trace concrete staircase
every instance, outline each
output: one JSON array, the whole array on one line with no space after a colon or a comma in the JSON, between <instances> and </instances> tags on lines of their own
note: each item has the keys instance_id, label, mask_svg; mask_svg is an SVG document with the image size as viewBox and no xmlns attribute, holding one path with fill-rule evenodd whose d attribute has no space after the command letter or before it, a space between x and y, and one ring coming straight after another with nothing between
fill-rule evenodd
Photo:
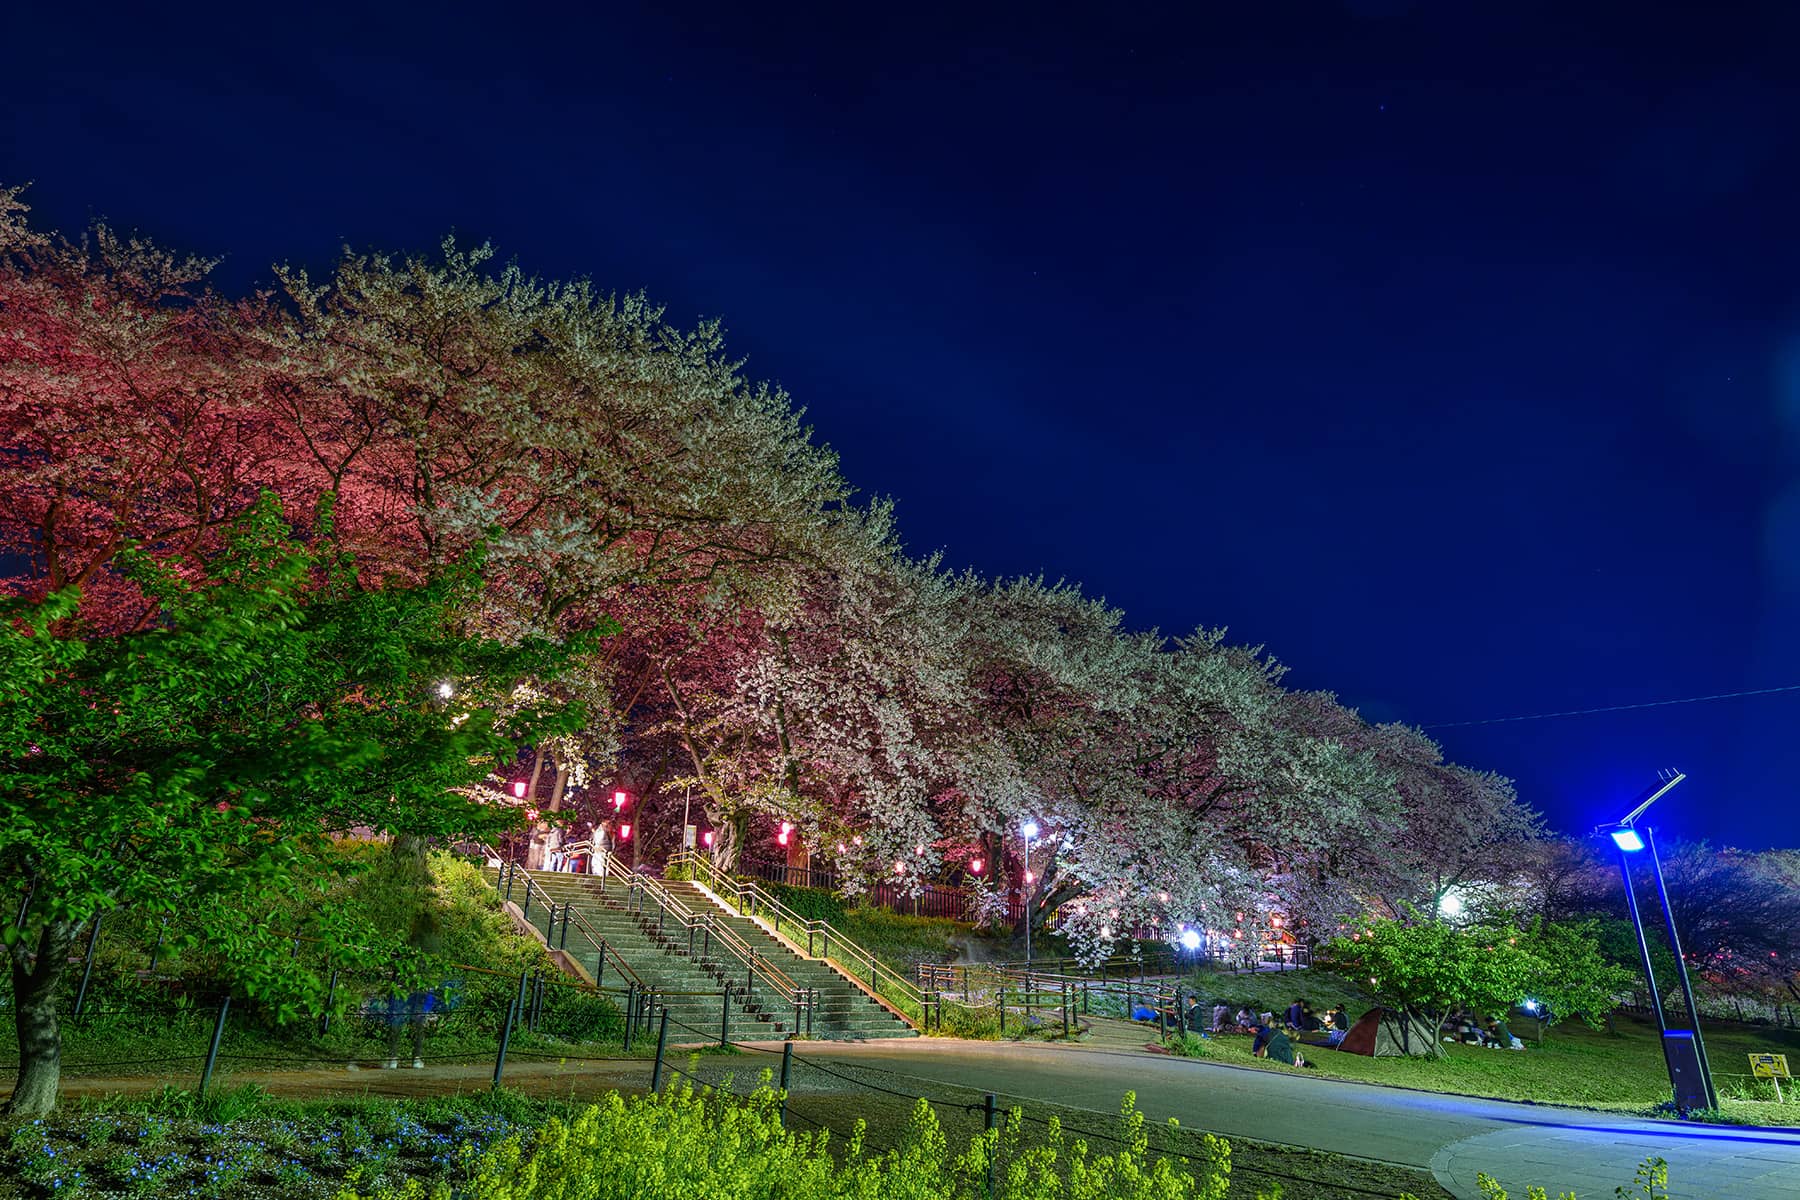
<instances>
[{"instance_id":1,"label":"concrete staircase","mask_svg":"<svg viewBox=\"0 0 1800 1200\"><path fill-rule=\"evenodd\" d=\"M880 1037L918 1036L915 1030L824 960L801 954L754 919L739 915L692 882L665 880L662 886L692 912L709 914L800 986L817 991L812 1036L840 1040Z\"/></svg>"},{"instance_id":2,"label":"concrete staircase","mask_svg":"<svg viewBox=\"0 0 1800 1200\"><path fill-rule=\"evenodd\" d=\"M726 955L709 950L705 938L697 938L690 954L686 931L671 928L666 920L659 931L656 906L646 898L640 912L633 912L629 892L614 881L609 888L597 877L565 873L530 871L533 882L558 905L573 904L578 922L565 939L556 926L555 939L600 985L623 990L628 982L615 965L622 959L670 1014L672 1041L717 1040L723 1027L731 1041L777 1040L794 1035L795 1014L787 998L769 995L770 989L757 980L746 1005L744 972ZM542 896L534 898L528 918L541 933L546 928ZM604 964L580 931L583 924L611 951ZM514 884L513 904L521 903L523 884ZM727 981L733 988L729 1003L722 995ZM489 882L498 885L497 872L486 871Z\"/></svg>"}]
</instances>

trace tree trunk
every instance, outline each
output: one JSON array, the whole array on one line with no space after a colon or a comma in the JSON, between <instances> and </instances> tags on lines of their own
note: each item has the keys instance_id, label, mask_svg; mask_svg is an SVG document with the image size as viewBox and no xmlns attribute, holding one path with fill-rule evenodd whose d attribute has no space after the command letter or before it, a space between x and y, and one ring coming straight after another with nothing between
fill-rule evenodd
<instances>
[{"instance_id":1,"label":"tree trunk","mask_svg":"<svg viewBox=\"0 0 1800 1200\"><path fill-rule=\"evenodd\" d=\"M15 1116L35 1116L50 1112L57 1102L60 1078L60 1033L56 1008L56 992L80 926L70 921L47 922L39 938L34 962L22 946L12 947L12 979L16 1004L15 1019L20 1066L6 1112Z\"/></svg>"}]
</instances>

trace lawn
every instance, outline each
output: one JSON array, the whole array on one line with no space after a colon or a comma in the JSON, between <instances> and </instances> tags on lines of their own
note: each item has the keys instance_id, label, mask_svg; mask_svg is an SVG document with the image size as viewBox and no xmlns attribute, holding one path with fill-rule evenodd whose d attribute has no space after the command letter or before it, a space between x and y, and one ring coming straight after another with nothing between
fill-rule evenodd
<instances>
[{"instance_id":1,"label":"lawn","mask_svg":"<svg viewBox=\"0 0 1800 1200\"><path fill-rule=\"evenodd\" d=\"M1433 1091L1646 1114L1670 1097L1669 1084L1655 1028L1649 1023L1620 1015L1612 1032L1592 1030L1578 1023L1551 1027L1541 1049L1530 1036L1529 1023L1514 1030L1527 1039L1527 1050L1514 1052L1446 1044L1444 1058L1367 1058L1320 1048L1301 1048L1321 1075ZM1745 1124L1800 1126L1800 1099L1777 1105L1769 1084L1749 1078L1748 1053L1781 1052L1800 1062L1800 1032L1720 1023L1703 1029L1724 1119ZM1230 1035L1202 1040L1195 1050L1197 1057L1272 1070L1287 1069L1250 1057L1250 1038ZM1316 986L1296 988L1292 977L1278 985L1277 999L1330 997L1323 975Z\"/></svg>"},{"instance_id":2,"label":"lawn","mask_svg":"<svg viewBox=\"0 0 1800 1200\"><path fill-rule=\"evenodd\" d=\"M1189 977L1184 985L1189 993L1198 996L1205 1007L1222 1000L1234 1010L1246 1005L1253 1012L1283 1013L1296 999L1304 999L1320 1012L1342 1003L1353 1019L1372 1006L1373 1000L1341 976L1325 971L1308 969L1282 972L1234 973L1227 971L1203 970Z\"/></svg>"}]
</instances>

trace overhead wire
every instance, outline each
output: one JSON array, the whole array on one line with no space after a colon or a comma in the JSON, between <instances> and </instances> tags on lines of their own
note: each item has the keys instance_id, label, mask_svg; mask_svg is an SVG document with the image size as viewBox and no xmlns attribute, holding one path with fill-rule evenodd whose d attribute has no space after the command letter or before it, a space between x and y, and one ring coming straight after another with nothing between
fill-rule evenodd
<instances>
[{"instance_id":1,"label":"overhead wire","mask_svg":"<svg viewBox=\"0 0 1800 1200\"><path fill-rule=\"evenodd\" d=\"M1551 711L1482 719L1424 724L1418 727L1427 730L1530 721L1692 704L1721 700L1768 695L1800 691L1800 684L1627 704L1612 705L1570 710Z\"/></svg>"}]
</instances>

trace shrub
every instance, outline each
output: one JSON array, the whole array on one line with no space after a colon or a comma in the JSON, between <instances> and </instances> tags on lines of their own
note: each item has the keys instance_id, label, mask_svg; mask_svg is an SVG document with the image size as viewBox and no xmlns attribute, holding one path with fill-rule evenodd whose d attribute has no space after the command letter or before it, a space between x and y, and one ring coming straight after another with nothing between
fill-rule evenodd
<instances>
[{"instance_id":1,"label":"shrub","mask_svg":"<svg viewBox=\"0 0 1800 1200\"><path fill-rule=\"evenodd\" d=\"M747 1099L685 1087L629 1100L615 1093L566 1122L552 1118L530 1143L516 1134L468 1160L461 1187L442 1180L428 1187L416 1181L366 1194L367 1200L446 1200L459 1194L491 1200L679 1200L702 1195L791 1200L986 1200L991 1172L993 1200L1224 1200L1229 1185L1230 1145L1209 1135L1202 1139L1199 1161L1150 1156L1145 1119L1128 1093L1121 1110L1120 1150L1095 1156L1084 1139L1067 1140L1053 1117L1042 1140L1026 1147L1021 1113L1012 1111L1004 1127L977 1135L954 1155L928 1101L918 1102L898 1148L880 1154L868 1151L859 1121L839 1162L829 1152L829 1134L789 1132L780 1121L780 1096L765 1084ZM365 1200L365 1194L345 1187L336 1200Z\"/></svg>"}]
</instances>

